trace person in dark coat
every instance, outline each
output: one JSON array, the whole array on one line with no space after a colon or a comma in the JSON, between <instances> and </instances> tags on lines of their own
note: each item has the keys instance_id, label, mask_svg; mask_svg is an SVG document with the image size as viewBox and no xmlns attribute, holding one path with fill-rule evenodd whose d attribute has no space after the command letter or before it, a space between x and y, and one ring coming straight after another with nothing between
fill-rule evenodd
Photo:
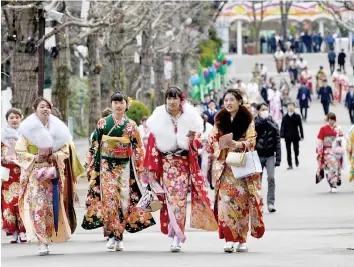
<instances>
[{"instance_id":1,"label":"person in dark coat","mask_svg":"<svg viewBox=\"0 0 354 267\"><path fill-rule=\"evenodd\" d=\"M332 102L333 104L334 98L332 88L329 86L328 85L327 80L323 80L323 85L324 86L320 87L318 94L318 99L320 99L323 106L323 109L326 116L329 112L329 107Z\"/></svg>"},{"instance_id":2,"label":"person in dark coat","mask_svg":"<svg viewBox=\"0 0 354 267\"><path fill-rule=\"evenodd\" d=\"M352 85L351 85L347 94L346 95L345 101L345 105L348 110L350 118L352 124L354 124L354 86Z\"/></svg>"},{"instance_id":3,"label":"person in dark coat","mask_svg":"<svg viewBox=\"0 0 354 267\"><path fill-rule=\"evenodd\" d=\"M311 97L310 90L307 88L305 83L302 83L302 86L299 88L297 96L297 99L299 103L301 115L303 120L306 121L307 119L307 110L309 107L309 102L313 101L311 99Z\"/></svg>"},{"instance_id":4,"label":"person in dark coat","mask_svg":"<svg viewBox=\"0 0 354 267\"><path fill-rule=\"evenodd\" d=\"M287 153L288 169L289 170L293 169L291 150L291 145L292 143L295 155L295 163L298 168L299 164L299 141L304 139L303 127L301 118L299 114L295 113L295 103L288 103L288 113L283 117L281 125L280 136L285 139Z\"/></svg>"},{"instance_id":5,"label":"person in dark coat","mask_svg":"<svg viewBox=\"0 0 354 267\"><path fill-rule=\"evenodd\" d=\"M345 69L345 61L346 55L344 51L344 49L342 49L338 56L338 63L340 67L341 71L343 71L344 73Z\"/></svg>"},{"instance_id":6,"label":"person in dark coat","mask_svg":"<svg viewBox=\"0 0 354 267\"><path fill-rule=\"evenodd\" d=\"M281 160L281 149L279 129L276 122L272 118L269 114L268 105L264 103L257 105L257 110L258 114L255 118L255 128L257 133L256 144L256 150L259 156L262 168L267 170L268 182L267 203L269 212L275 212L276 210L274 205L275 203L275 180L274 176L275 172L275 167L280 166Z\"/></svg>"},{"instance_id":7,"label":"person in dark coat","mask_svg":"<svg viewBox=\"0 0 354 267\"><path fill-rule=\"evenodd\" d=\"M335 64L336 54L332 48L328 53L328 59L330 66L331 75L332 75L335 69Z\"/></svg>"}]
</instances>

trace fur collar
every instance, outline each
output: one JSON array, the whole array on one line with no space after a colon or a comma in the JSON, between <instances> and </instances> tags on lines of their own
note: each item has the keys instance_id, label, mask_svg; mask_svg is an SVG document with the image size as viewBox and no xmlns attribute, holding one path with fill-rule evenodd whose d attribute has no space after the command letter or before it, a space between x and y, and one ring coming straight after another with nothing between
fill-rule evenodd
<instances>
[{"instance_id":1,"label":"fur collar","mask_svg":"<svg viewBox=\"0 0 354 267\"><path fill-rule=\"evenodd\" d=\"M19 134L18 129L12 128L7 123L1 131L1 141L5 146L9 148L13 147L13 145L19 138Z\"/></svg>"},{"instance_id":2,"label":"fur collar","mask_svg":"<svg viewBox=\"0 0 354 267\"><path fill-rule=\"evenodd\" d=\"M215 124L218 129L222 135L224 135L232 132L233 134L233 140L237 141L238 140L247 132L247 130L253 119L253 116L246 107L242 106L240 106L239 110L236 115L231 122L230 113L224 108L217 113L215 117Z\"/></svg>"},{"instance_id":3,"label":"fur collar","mask_svg":"<svg viewBox=\"0 0 354 267\"><path fill-rule=\"evenodd\" d=\"M147 125L153 135L154 135L157 147L160 151L165 153L168 152L173 151L179 148L181 149L188 150L189 148L189 140L186 136L190 130L197 132L202 132L203 128L203 122L198 110L186 102L183 106L183 112L177 120L177 133L175 133L174 125L172 119L171 115L167 112L164 105L160 106L155 109L153 113L147 121Z\"/></svg>"},{"instance_id":4,"label":"fur collar","mask_svg":"<svg viewBox=\"0 0 354 267\"><path fill-rule=\"evenodd\" d=\"M68 128L61 120L54 116L50 114L48 125L48 130L41 122L36 114L32 114L23 121L20 126L19 132L32 143L39 148L53 148L53 152L58 150L67 143L71 141L71 135Z\"/></svg>"}]
</instances>

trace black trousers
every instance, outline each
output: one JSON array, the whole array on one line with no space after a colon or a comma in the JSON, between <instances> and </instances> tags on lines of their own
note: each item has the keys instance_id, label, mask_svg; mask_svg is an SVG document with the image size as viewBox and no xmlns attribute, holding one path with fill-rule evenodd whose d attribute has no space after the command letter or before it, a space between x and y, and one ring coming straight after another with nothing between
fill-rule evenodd
<instances>
[{"instance_id":1,"label":"black trousers","mask_svg":"<svg viewBox=\"0 0 354 267\"><path fill-rule=\"evenodd\" d=\"M350 118L352 125L354 122L354 104L353 104L348 108Z\"/></svg>"},{"instance_id":2,"label":"black trousers","mask_svg":"<svg viewBox=\"0 0 354 267\"><path fill-rule=\"evenodd\" d=\"M322 103L323 109L326 116L329 112L329 109L330 103Z\"/></svg>"},{"instance_id":3,"label":"black trousers","mask_svg":"<svg viewBox=\"0 0 354 267\"><path fill-rule=\"evenodd\" d=\"M285 143L286 141L287 158L288 164L291 168L293 166L292 161L291 144L293 144L293 148L295 156L295 163L297 164L299 163L298 159L299 153L299 141L295 141L287 140L286 138Z\"/></svg>"},{"instance_id":4,"label":"black trousers","mask_svg":"<svg viewBox=\"0 0 354 267\"><path fill-rule=\"evenodd\" d=\"M306 121L307 119L307 109L309 108L301 106L300 105L300 110L302 118L302 119Z\"/></svg>"},{"instance_id":5,"label":"black trousers","mask_svg":"<svg viewBox=\"0 0 354 267\"><path fill-rule=\"evenodd\" d=\"M345 64L339 64L341 71L344 72L345 70Z\"/></svg>"}]
</instances>

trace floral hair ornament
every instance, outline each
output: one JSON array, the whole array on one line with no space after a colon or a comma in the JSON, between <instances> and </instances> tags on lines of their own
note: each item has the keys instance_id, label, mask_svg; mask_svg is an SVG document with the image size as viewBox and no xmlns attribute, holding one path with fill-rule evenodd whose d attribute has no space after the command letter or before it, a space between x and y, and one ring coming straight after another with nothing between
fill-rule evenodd
<instances>
[{"instance_id":1,"label":"floral hair ornament","mask_svg":"<svg viewBox=\"0 0 354 267\"><path fill-rule=\"evenodd\" d=\"M134 100L130 97L126 98L128 99L128 104L131 104L133 101Z\"/></svg>"}]
</instances>

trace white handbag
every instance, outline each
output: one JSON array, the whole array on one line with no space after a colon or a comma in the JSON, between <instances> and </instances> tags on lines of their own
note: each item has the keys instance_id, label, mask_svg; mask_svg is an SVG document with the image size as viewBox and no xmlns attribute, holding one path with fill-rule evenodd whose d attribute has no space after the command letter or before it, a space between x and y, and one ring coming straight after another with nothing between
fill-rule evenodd
<instances>
[{"instance_id":1,"label":"white handbag","mask_svg":"<svg viewBox=\"0 0 354 267\"><path fill-rule=\"evenodd\" d=\"M10 169L5 167L1 166L1 180L4 181L9 181L10 173Z\"/></svg>"},{"instance_id":2,"label":"white handbag","mask_svg":"<svg viewBox=\"0 0 354 267\"><path fill-rule=\"evenodd\" d=\"M245 160L246 164L243 166L237 167L230 165L231 168L235 179L240 179L244 178L253 174L260 173L262 172L262 169L259 157L257 151L251 151L245 153Z\"/></svg>"}]
</instances>

